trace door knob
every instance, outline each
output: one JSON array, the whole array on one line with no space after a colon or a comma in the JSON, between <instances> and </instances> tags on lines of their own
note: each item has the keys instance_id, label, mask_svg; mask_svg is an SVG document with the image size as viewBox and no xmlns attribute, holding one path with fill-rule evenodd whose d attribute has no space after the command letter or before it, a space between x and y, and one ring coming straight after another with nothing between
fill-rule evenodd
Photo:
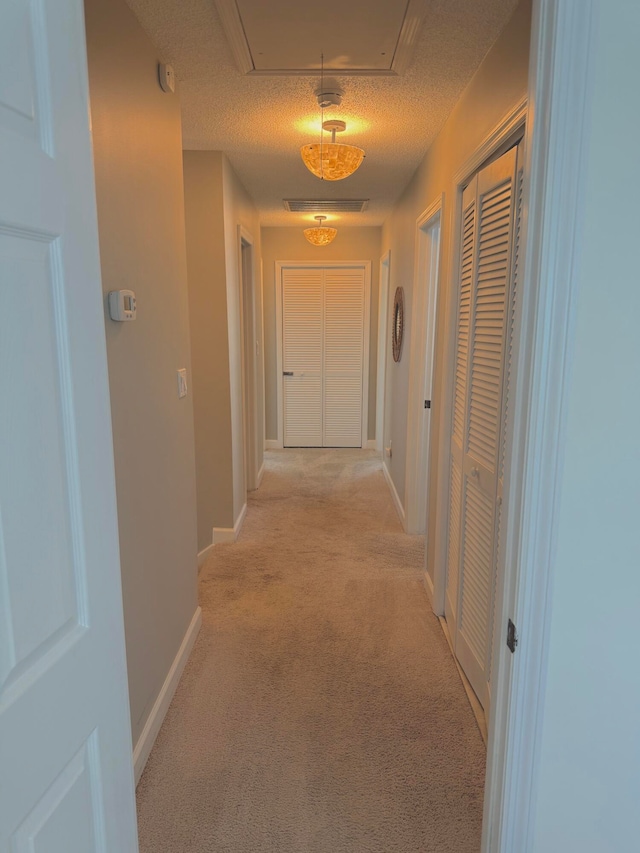
<instances>
[{"instance_id":1,"label":"door knob","mask_svg":"<svg viewBox=\"0 0 640 853\"><path fill-rule=\"evenodd\" d=\"M471 476L476 477L476 478L479 477L479 469L476 467L472 467L471 472Z\"/></svg>"},{"instance_id":2,"label":"door knob","mask_svg":"<svg viewBox=\"0 0 640 853\"><path fill-rule=\"evenodd\" d=\"M291 371L283 371L283 376L293 376L295 372Z\"/></svg>"}]
</instances>

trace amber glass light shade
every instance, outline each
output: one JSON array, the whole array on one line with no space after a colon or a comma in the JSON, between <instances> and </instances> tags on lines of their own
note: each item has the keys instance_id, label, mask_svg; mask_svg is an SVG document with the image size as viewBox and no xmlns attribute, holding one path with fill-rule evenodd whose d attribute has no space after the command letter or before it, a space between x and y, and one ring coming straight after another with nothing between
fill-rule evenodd
<instances>
[{"instance_id":1,"label":"amber glass light shade","mask_svg":"<svg viewBox=\"0 0 640 853\"><path fill-rule=\"evenodd\" d=\"M337 229L331 227L323 226L321 224L326 217L322 216L316 216L315 218L320 224L316 227L309 228L304 230L304 234L307 240L311 243L318 246L325 246L332 242L337 234Z\"/></svg>"},{"instance_id":2,"label":"amber glass light shade","mask_svg":"<svg viewBox=\"0 0 640 853\"><path fill-rule=\"evenodd\" d=\"M347 145L333 142L321 144L317 143L304 145L301 149L301 157L307 168L316 176L321 179L331 181L341 180L353 174L360 166L365 156L364 150L355 146Z\"/></svg>"}]
</instances>

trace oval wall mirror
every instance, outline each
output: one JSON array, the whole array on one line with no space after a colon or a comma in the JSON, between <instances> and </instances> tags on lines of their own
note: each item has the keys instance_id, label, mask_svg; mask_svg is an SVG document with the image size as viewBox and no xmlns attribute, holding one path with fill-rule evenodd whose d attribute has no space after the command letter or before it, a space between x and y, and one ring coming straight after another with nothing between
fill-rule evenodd
<instances>
[{"instance_id":1,"label":"oval wall mirror","mask_svg":"<svg viewBox=\"0 0 640 853\"><path fill-rule=\"evenodd\" d=\"M397 287L395 292L392 318L393 322L392 329L392 343L393 357L395 362L399 362L401 358L404 326L404 296L402 287Z\"/></svg>"}]
</instances>

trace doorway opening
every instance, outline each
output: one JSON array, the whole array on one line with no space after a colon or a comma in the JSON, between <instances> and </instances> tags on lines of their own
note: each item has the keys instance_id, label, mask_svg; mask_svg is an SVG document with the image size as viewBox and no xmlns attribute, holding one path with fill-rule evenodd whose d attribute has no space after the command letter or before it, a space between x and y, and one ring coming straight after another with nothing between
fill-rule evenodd
<instances>
[{"instance_id":1,"label":"doorway opening","mask_svg":"<svg viewBox=\"0 0 640 853\"><path fill-rule=\"evenodd\" d=\"M436 320L438 290L441 224L443 198L439 197L417 220L416 249L416 271L413 298L409 387L407 445L405 525L406 532L412 534L425 534L427 521L429 476L429 455L432 413L432 393L434 370Z\"/></svg>"},{"instance_id":2,"label":"doorway opening","mask_svg":"<svg viewBox=\"0 0 640 853\"><path fill-rule=\"evenodd\" d=\"M258 371L257 359L258 355L258 343L256 319L256 301L255 294L253 240L251 236L243 227L239 225L240 267L240 308L242 371L243 443L245 486L246 491L253 491L259 487L259 436L257 412Z\"/></svg>"}]
</instances>

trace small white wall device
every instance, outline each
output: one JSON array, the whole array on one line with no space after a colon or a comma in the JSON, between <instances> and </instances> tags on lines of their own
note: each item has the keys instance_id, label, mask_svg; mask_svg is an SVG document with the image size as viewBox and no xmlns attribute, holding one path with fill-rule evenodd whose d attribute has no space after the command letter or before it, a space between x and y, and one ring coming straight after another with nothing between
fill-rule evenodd
<instances>
[{"instance_id":1,"label":"small white wall device","mask_svg":"<svg viewBox=\"0 0 640 853\"><path fill-rule=\"evenodd\" d=\"M108 295L109 311L111 319L115 321L131 321L136 319L136 298L135 293L131 290L110 291Z\"/></svg>"},{"instance_id":2,"label":"small white wall device","mask_svg":"<svg viewBox=\"0 0 640 853\"><path fill-rule=\"evenodd\" d=\"M164 92L171 93L175 93L175 73L172 66L164 63L158 63L158 77L160 86Z\"/></svg>"}]
</instances>

